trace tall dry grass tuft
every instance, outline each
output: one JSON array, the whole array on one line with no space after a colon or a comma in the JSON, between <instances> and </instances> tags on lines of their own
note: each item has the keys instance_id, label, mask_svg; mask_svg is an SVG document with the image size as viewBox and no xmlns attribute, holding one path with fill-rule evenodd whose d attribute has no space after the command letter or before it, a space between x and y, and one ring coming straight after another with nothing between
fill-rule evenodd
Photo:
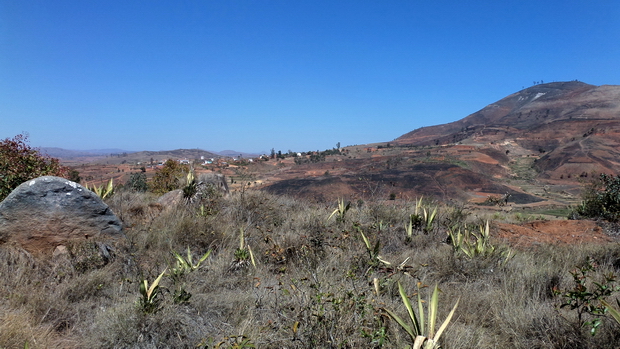
<instances>
[{"instance_id":1,"label":"tall dry grass tuft","mask_svg":"<svg viewBox=\"0 0 620 349\"><path fill-rule=\"evenodd\" d=\"M48 325L39 325L35 319L29 314L18 309L11 309L2 307L0 310L0 346L8 348L23 348L26 343L32 348L59 348L60 346L55 337L52 328Z\"/></svg>"}]
</instances>

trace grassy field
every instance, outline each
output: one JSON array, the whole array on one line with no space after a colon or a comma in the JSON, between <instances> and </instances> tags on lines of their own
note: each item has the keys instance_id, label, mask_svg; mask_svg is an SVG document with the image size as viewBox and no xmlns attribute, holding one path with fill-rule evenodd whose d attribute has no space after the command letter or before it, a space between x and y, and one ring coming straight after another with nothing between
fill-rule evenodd
<instances>
[{"instance_id":1,"label":"grassy field","mask_svg":"<svg viewBox=\"0 0 620 349\"><path fill-rule=\"evenodd\" d=\"M96 241L77 242L67 247L69 253L37 260L18 247L0 244L0 348L70 348L402 348L414 345L410 337L388 313L388 309L404 319L410 318L399 291L399 283L418 314L417 292L425 301L436 284L440 290L437 314L437 328L459 301L454 315L438 342L445 348L619 348L620 325L609 316L596 314L601 298L613 304L620 294L612 277L620 272L620 244L560 246L542 245L517 251L493 239L493 221L490 225L491 240L483 240L484 222L459 206L448 206L433 202L367 202L316 204L253 190L247 190L175 207L161 207L150 193L118 192L106 201L126 225L126 238L110 243L115 253L111 259L102 258ZM477 237L486 245L477 250L455 241L458 231L474 245ZM436 207L437 216L430 218Z\"/></svg>"}]
</instances>

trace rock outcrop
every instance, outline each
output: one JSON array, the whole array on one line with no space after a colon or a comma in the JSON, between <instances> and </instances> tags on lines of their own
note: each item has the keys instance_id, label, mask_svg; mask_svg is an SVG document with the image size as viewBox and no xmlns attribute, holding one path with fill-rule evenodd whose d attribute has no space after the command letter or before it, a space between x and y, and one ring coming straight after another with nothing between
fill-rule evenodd
<instances>
[{"instance_id":1,"label":"rock outcrop","mask_svg":"<svg viewBox=\"0 0 620 349\"><path fill-rule=\"evenodd\" d=\"M229 190L225 176L221 174L208 173L206 174L200 174L195 182L193 190L190 191L189 196L181 189L174 190L164 194L159 198L157 202L167 209L175 207L183 202L188 203L199 203L208 198L216 196L225 196L229 194Z\"/></svg>"},{"instance_id":2,"label":"rock outcrop","mask_svg":"<svg viewBox=\"0 0 620 349\"><path fill-rule=\"evenodd\" d=\"M229 192L229 190L226 178L224 175L216 173L205 173L199 175L197 180L198 192L204 197L208 196L211 189L215 193L222 195L227 195Z\"/></svg>"},{"instance_id":3,"label":"rock outcrop","mask_svg":"<svg viewBox=\"0 0 620 349\"><path fill-rule=\"evenodd\" d=\"M122 229L122 222L96 194L76 183L63 178L51 176L44 176L24 182L13 191L5 200L0 203L0 243L15 242L31 253L51 253L58 245L64 245L68 242L77 241L93 238L97 239L123 236Z\"/></svg>"}]
</instances>

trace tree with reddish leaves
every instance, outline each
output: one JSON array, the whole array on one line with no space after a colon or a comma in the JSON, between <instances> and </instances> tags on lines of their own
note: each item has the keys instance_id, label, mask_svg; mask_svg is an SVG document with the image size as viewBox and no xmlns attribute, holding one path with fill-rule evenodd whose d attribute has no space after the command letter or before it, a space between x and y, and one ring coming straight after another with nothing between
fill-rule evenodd
<instances>
[{"instance_id":1,"label":"tree with reddish leaves","mask_svg":"<svg viewBox=\"0 0 620 349\"><path fill-rule=\"evenodd\" d=\"M12 138L6 138L0 142L0 201L10 194L12 190L24 182L31 179L46 175L65 177L69 174L69 168L61 165L58 159L41 154L37 149L31 148L28 144L28 136L20 134Z\"/></svg>"}]
</instances>

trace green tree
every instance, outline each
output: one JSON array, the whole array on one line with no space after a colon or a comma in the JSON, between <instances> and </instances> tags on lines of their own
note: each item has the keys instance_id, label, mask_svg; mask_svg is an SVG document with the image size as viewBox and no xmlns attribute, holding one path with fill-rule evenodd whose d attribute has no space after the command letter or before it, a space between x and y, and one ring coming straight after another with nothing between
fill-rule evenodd
<instances>
[{"instance_id":1,"label":"green tree","mask_svg":"<svg viewBox=\"0 0 620 349\"><path fill-rule=\"evenodd\" d=\"M582 203L572 212L571 216L576 218L580 217L593 218L603 218L615 222L620 220L620 175L613 176L601 174L599 178L591 182L586 188L582 196Z\"/></svg>"},{"instance_id":2,"label":"green tree","mask_svg":"<svg viewBox=\"0 0 620 349\"><path fill-rule=\"evenodd\" d=\"M139 192L143 192L147 191L148 188L147 183L147 178L145 173L143 172L137 172L131 174L129 179L126 185L126 187L133 191Z\"/></svg>"},{"instance_id":3,"label":"green tree","mask_svg":"<svg viewBox=\"0 0 620 349\"><path fill-rule=\"evenodd\" d=\"M41 154L37 149L31 148L28 144L28 136L20 134L12 138L6 138L0 142L0 201L9 195L11 191L24 182L31 179L46 175L52 175L56 176L67 177L69 173L69 167L61 166L58 159Z\"/></svg>"},{"instance_id":4,"label":"green tree","mask_svg":"<svg viewBox=\"0 0 620 349\"><path fill-rule=\"evenodd\" d=\"M164 163L163 167L157 170L155 175L151 184L151 188L153 192L161 194L180 188L181 183L179 177L183 176L186 171L185 167L180 164L176 161L169 159Z\"/></svg>"}]
</instances>

